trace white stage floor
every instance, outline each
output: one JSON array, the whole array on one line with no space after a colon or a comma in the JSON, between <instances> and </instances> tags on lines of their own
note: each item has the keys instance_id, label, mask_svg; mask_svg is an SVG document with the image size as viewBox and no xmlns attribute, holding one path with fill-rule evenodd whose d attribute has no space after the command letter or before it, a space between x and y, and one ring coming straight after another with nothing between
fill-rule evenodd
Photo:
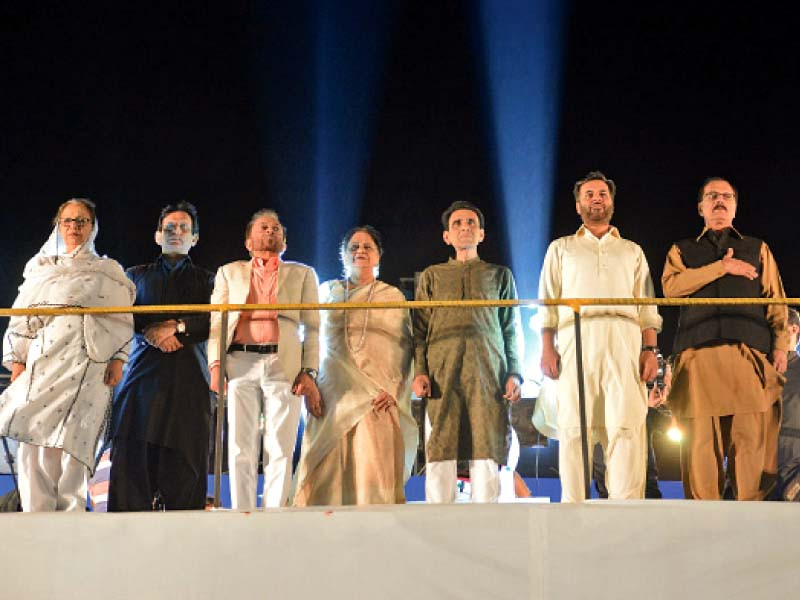
<instances>
[{"instance_id":1,"label":"white stage floor","mask_svg":"<svg viewBox=\"0 0 800 600\"><path fill-rule=\"evenodd\" d=\"M0 599L135 598L277 598L474 598L543 599L566 598L791 598L800 595L800 504L662 501L592 502L581 505L519 503L499 505L406 506L323 509L281 509L256 513L214 512L119 514L0 514L0 529L5 550L1 564Z\"/></svg>"}]
</instances>

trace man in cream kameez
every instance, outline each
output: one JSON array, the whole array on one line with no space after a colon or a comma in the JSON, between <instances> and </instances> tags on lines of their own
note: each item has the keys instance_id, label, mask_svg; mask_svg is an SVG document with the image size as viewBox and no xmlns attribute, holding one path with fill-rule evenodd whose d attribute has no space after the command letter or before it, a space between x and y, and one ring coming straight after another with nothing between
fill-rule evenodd
<instances>
[{"instance_id":1,"label":"man in cream kameez","mask_svg":"<svg viewBox=\"0 0 800 600\"><path fill-rule=\"evenodd\" d=\"M587 426L589 431L589 448L600 442L605 452L606 484L610 499L643 498L646 478L646 430L647 398L645 382L653 379L657 374L656 341L662 320L654 306L592 306L581 309L581 325ZM625 298L646 298L654 295L648 264L641 248L621 235L610 223L614 208L615 184L598 170L575 183L573 191L576 210L583 223L576 233L553 241L546 254L540 280L540 297L545 299L618 297ZM579 501L585 499L578 392L573 310L565 305L540 308L542 332L542 373L558 382L559 469L562 488L562 502Z\"/></svg>"}]
</instances>

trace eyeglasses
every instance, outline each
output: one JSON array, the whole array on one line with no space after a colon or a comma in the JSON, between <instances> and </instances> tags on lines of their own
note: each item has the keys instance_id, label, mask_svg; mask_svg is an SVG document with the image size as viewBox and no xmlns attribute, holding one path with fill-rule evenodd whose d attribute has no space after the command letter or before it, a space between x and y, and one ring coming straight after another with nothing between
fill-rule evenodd
<instances>
[{"instance_id":1,"label":"eyeglasses","mask_svg":"<svg viewBox=\"0 0 800 600\"><path fill-rule=\"evenodd\" d=\"M77 229L81 229L88 224L91 223L91 219L81 217L79 218L64 218L59 220L59 224L66 228L74 224Z\"/></svg>"},{"instance_id":2,"label":"eyeglasses","mask_svg":"<svg viewBox=\"0 0 800 600\"><path fill-rule=\"evenodd\" d=\"M357 252L360 248L367 252L375 251L376 250L375 246L368 244L362 244L354 243L349 246L348 249L351 252Z\"/></svg>"},{"instance_id":3,"label":"eyeglasses","mask_svg":"<svg viewBox=\"0 0 800 600\"><path fill-rule=\"evenodd\" d=\"M162 231L172 235L176 233L179 229L181 233L189 233L192 228L191 224L181 223L177 224L173 223L169 223L162 228Z\"/></svg>"},{"instance_id":4,"label":"eyeglasses","mask_svg":"<svg viewBox=\"0 0 800 600\"><path fill-rule=\"evenodd\" d=\"M735 199L735 194L730 192L724 192L708 191L703 196L704 198L713 201L720 197L727 201Z\"/></svg>"}]
</instances>

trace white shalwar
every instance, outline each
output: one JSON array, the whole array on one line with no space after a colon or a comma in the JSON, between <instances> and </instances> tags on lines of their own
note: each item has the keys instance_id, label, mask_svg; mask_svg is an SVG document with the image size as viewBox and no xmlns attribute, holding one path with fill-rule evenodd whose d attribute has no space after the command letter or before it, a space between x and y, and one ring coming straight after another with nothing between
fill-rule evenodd
<instances>
[{"instance_id":1,"label":"white shalwar","mask_svg":"<svg viewBox=\"0 0 800 600\"><path fill-rule=\"evenodd\" d=\"M132 314L101 315L13 316L3 339L3 365L10 369L13 363L24 363L26 368L0 397L0 434L17 440L25 445L62 450L67 457L62 460L51 452L36 452L36 448L27 448L28 458L22 465L26 472L20 474L20 492L24 510L82 509L85 505L85 492L82 501L68 500L81 494L75 487L85 486L85 473L94 469L96 449L110 410L112 389L103 382L107 364L111 359L127 360L129 343L133 333ZM93 244L97 231L96 222L92 234L82 246L67 255L56 228L42 250L27 263L14 308L131 306L135 297L135 288L116 261L96 255ZM83 469L83 477L75 476L75 469Z\"/></svg>"},{"instance_id":2,"label":"white shalwar","mask_svg":"<svg viewBox=\"0 0 800 600\"><path fill-rule=\"evenodd\" d=\"M646 441L645 420L647 412L646 388L639 375L639 359L641 351L641 332L646 329L660 330L662 320L654 306L588 306L581 309L581 330L589 448L598 442L604 447L607 469L607 488L611 499L643 498L646 472ZM645 255L638 245L621 237L614 226L600 240L583 226L573 235L560 238L550 244L545 258L540 281L540 297L547 299L576 298L642 298L655 296ZM561 371L558 380L558 412L559 466L562 488L562 502L584 500L583 472L573 311L568 306L540 308L541 328L556 330L557 347L561 358Z\"/></svg>"}]
</instances>

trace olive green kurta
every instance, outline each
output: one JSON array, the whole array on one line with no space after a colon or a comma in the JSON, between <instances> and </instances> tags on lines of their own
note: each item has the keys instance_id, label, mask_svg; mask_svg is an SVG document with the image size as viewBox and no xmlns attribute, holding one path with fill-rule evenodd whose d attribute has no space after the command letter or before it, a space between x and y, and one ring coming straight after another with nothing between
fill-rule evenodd
<instances>
[{"instance_id":1,"label":"olive green kurta","mask_svg":"<svg viewBox=\"0 0 800 600\"><path fill-rule=\"evenodd\" d=\"M521 373L517 335L518 313L516 308L496 308L443 308L415 310L413 317L415 352L415 375L427 374L431 383L431 395L428 401L428 415L431 425L431 433L427 445L427 459L431 462L458 459L491 459L500 464L506 464L510 439L508 403L503 397L506 377ZM508 268L488 263L476 258L464 262L451 259L447 262L429 267L421 275L416 294L417 300L516 299L516 289L512 273Z\"/></svg>"}]
</instances>

